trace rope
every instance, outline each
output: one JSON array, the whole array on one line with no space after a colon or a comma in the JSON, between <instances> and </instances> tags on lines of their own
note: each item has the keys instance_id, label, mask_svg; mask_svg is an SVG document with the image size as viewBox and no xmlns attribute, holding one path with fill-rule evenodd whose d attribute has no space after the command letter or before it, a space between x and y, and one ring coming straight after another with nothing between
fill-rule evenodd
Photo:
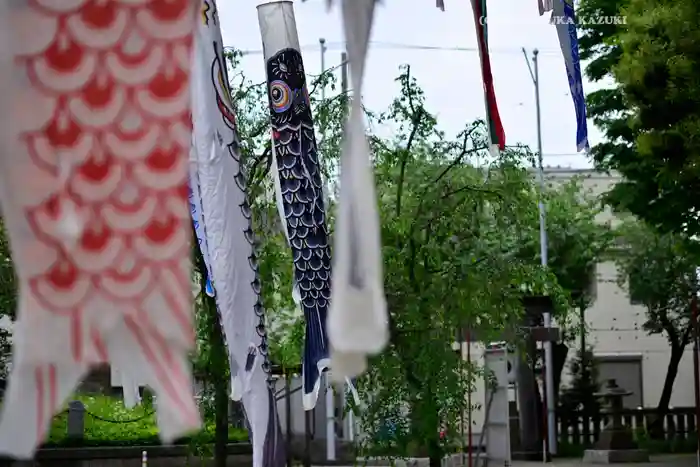
<instances>
[{"instance_id":1,"label":"rope","mask_svg":"<svg viewBox=\"0 0 700 467\"><path fill-rule=\"evenodd\" d=\"M152 410L138 417L132 419L122 420L118 420L110 419L103 417L97 415L85 409L85 413L90 416L97 420L108 423L117 424L126 424L138 422L148 417L152 416L155 412L155 410Z\"/></svg>"}]
</instances>

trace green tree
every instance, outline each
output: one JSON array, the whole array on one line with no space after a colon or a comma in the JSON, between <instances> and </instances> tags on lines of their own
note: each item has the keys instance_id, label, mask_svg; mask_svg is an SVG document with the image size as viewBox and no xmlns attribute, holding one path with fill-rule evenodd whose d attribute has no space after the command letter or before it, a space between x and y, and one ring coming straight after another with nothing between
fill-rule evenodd
<instances>
[{"instance_id":1,"label":"green tree","mask_svg":"<svg viewBox=\"0 0 700 467\"><path fill-rule=\"evenodd\" d=\"M384 353L373 360L367 373L358 381L366 406L362 412L362 427L369 436L363 440L362 450L366 454L427 454L432 465L438 465L459 431L460 416L465 409L464 394L472 389L478 371L454 353L450 346L458 326L478 329L485 339L496 338L499 330L516 328L520 320L522 297L528 286L536 292L548 292L555 296L559 309L566 311L566 300L553 275L542 269L537 262L518 258L519 246L525 237L518 222L532 184L530 174L520 165L524 156L521 151L508 151L496 160L488 161L486 132L482 122L469 125L456 140L448 139L436 126L436 118L425 109L423 92L410 74L410 68L404 67L398 79L400 94L386 112L371 116L371 124L391 124L397 131L392 138L371 137L381 218L386 295L390 312L390 344ZM477 158L485 162L481 167L474 166Z\"/></svg>"},{"instance_id":2,"label":"green tree","mask_svg":"<svg viewBox=\"0 0 700 467\"><path fill-rule=\"evenodd\" d=\"M594 395L600 390L600 385L598 381L598 369L594 358L593 349L589 347L582 352L579 350L575 358L570 361L569 368L569 372L571 376L570 382L562 389L558 406L565 414L577 411L584 411L588 414L594 414L598 413L601 407L599 398Z\"/></svg>"},{"instance_id":3,"label":"green tree","mask_svg":"<svg viewBox=\"0 0 700 467\"><path fill-rule=\"evenodd\" d=\"M619 63L622 53L622 49L619 43L619 34L625 30L626 24L583 23L578 26L580 58L588 62L585 69L586 77L592 82L604 85L602 89L587 93L586 100L588 115L603 132L605 140L591 148L591 154L600 169L622 171L624 163L633 162L635 158L634 135L628 126L629 108L617 83L610 85L605 83L613 77L613 68ZM612 16L624 15L630 0L580 0L575 14L583 17Z\"/></svg>"},{"instance_id":4,"label":"green tree","mask_svg":"<svg viewBox=\"0 0 700 467\"><path fill-rule=\"evenodd\" d=\"M5 233L4 224L0 218L0 317L8 317L13 321L15 317L18 291L16 278L12 261L8 239ZM12 349L12 341L10 332L4 329L0 329L0 379L5 379L8 375L8 367L11 359Z\"/></svg>"},{"instance_id":5,"label":"green tree","mask_svg":"<svg viewBox=\"0 0 700 467\"><path fill-rule=\"evenodd\" d=\"M622 53L619 36L626 28L625 24L583 23L578 26L580 58L588 62L585 69L587 79L602 86L603 88L587 93L586 100L588 115L605 136L605 140L591 148L591 154L598 168L604 170L616 170L626 175L625 165L635 162L635 136L628 124L630 113L629 107L618 84L613 81L612 86L607 82L613 78L613 68L619 63ZM606 16L610 17L624 15L630 0L580 0L575 14L584 17Z\"/></svg>"},{"instance_id":6,"label":"green tree","mask_svg":"<svg viewBox=\"0 0 700 467\"><path fill-rule=\"evenodd\" d=\"M197 348L194 364L198 376L202 377L205 388L204 408L206 418L213 417L215 422L214 453L214 460L216 467L222 467L226 466L228 437L228 417L230 369L223 331L218 313L215 299L206 294L206 276L201 272L205 270L203 255L193 242L195 271L194 275L199 287L199 293L195 300L197 335Z\"/></svg>"},{"instance_id":7,"label":"green tree","mask_svg":"<svg viewBox=\"0 0 700 467\"><path fill-rule=\"evenodd\" d=\"M652 225L663 230L694 235L700 233L700 219L697 200L687 194L700 191L700 143L695 141L695 136L700 130L700 82L697 77L700 72L700 51L695 44L700 38L700 27L696 21L700 16L700 6L695 2L684 0L669 0L658 2L646 0L631 0L628 9L628 28L619 36L622 52L620 62L614 70L628 106L633 112L628 124L635 136L638 175L630 174L629 180L637 183L634 191L620 189L619 200L623 206Z\"/></svg>"},{"instance_id":8,"label":"green tree","mask_svg":"<svg viewBox=\"0 0 700 467\"><path fill-rule=\"evenodd\" d=\"M561 183L546 186L544 193L548 247L548 267L569 297L569 310L589 306L593 299L591 295L595 266L607 252L614 236L608 226L595 221L601 210L599 200L584 189L581 178L574 178ZM532 365L519 365L518 370L518 390L521 407L520 412L521 444L524 449L537 450L541 445L543 427L541 421L542 406L541 395L536 390L534 367L542 367L542 355L538 356L534 341L527 340L523 350L527 351L525 359ZM514 225L524 238L519 243L518 257L523 261L537 263L541 260L538 201L540 194L538 184L529 184L525 193L521 196L517 216L513 219ZM562 342L553 343L554 395L559 395L559 386L568 351L566 343L585 330L572 320L573 313L560 314L557 324L564 332Z\"/></svg>"},{"instance_id":9,"label":"green tree","mask_svg":"<svg viewBox=\"0 0 700 467\"><path fill-rule=\"evenodd\" d=\"M605 134L607 140L591 149L598 168L618 171L625 178L609 192L608 201L619 209L631 212L661 231L684 232L692 235L700 233L700 222L696 201L686 193L700 187L700 170L698 166L698 147L692 136L698 131L697 103L700 98L700 86L696 81L699 54L693 45L700 32L693 18L698 18L698 5L687 0L669 0L658 2L647 0L582 0L578 13L585 14L626 15L626 25L583 25L580 43L582 59L591 60L585 71L589 79L596 81L614 77L614 86L590 93L587 97L589 114Z\"/></svg>"},{"instance_id":10,"label":"green tree","mask_svg":"<svg viewBox=\"0 0 700 467\"><path fill-rule=\"evenodd\" d=\"M649 334L661 334L667 339L671 352L669 363L661 395L657 405L658 423L662 423L663 417L668 410L674 383L684 351L692 336L692 299L698 291L698 280L696 274L697 257L693 255L685 237L673 234L659 234L641 222L635 221L628 221L620 227L620 234L626 246L616 259L620 285L626 288L631 298L645 307L646 319L642 328Z\"/></svg>"},{"instance_id":11,"label":"green tree","mask_svg":"<svg viewBox=\"0 0 700 467\"><path fill-rule=\"evenodd\" d=\"M520 298L531 290L551 293L556 298L562 322L568 322L567 290L589 271L600 243L590 224L598 211L581 201L573 184L551 190L551 215L557 228L552 230L551 274L539 266L537 191L525 163L531 155L522 147L507 152L497 160L488 159L486 134L482 123L470 124L457 139L450 139L436 128L436 119L425 110L422 93L406 67L398 79L401 93L385 113L366 112L371 127L389 124L397 131L389 139L370 134L381 213L386 289L392 315L390 348L358 384L368 407L362 414L363 427L371 435L362 447L367 454L387 447L380 437L387 414L410 414L410 418L398 417L397 426L405 426L394 453L420 448L437 460L452 440L437 438L440 427L455 435L465 391L471 388L479 371L457 358L449 346L459 325L480 329L485 336L505 327L516 328L521 312ZM264 83L251 83L237 70L234 53L234 91L243 151L251 179L254 218L258 235L263 294L269 319L271 354L273 360L286 366L298 365L303 333L302 318L291 301L291 260L279 219L269 170L268 127ZM338 93L321 102L317 96L323 82L333 91L333 75L313 77L310 93L318 130L319 149L330 191L334 191L347 97ZM329 219L332 228L334 204L331 195Z\"/></svg>"}]
</instances>

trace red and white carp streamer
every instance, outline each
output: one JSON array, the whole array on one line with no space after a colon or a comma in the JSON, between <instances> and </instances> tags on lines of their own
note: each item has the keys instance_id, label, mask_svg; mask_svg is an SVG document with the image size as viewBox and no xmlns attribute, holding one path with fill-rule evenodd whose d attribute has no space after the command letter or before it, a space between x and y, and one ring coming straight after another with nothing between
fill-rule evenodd
<instances>
[{"instance_id":1,"label":"red and white carp streamer","mask_svg":"<svg viewBox=\"0 0 700 467\"><path fill-rule=\"evenodd\" d=\"M198 2L191 0L1 0L0 7L0 199L20 286L18 320L15 325L13 366L0 420L0 454L27 458L43 440L51 420L92 365L108 361L137 380L146 382L158 396L158 419L163 440L167 442L201 426L194 398L188 353L194 343L189 259L191 230L187 183L189 149L191 142L189 81L192 37Z\"/></svg>"},{"instance_id":2,"label":"red and white carp streamer","mask_svg":"<svg viewBox=\"0 0 700 467\"><path fill-rule=\"evenodd\" d=\"M382 272L382 258L378 212L370 150L365 132L364 112L361 101L364 70L376 0L341 0L342 11L354 96L345 130L341 159L341 172L338 214L335 236L332 293L327 327L331 346L331 364L333 380L338 381L356 376L365 371L367 364L367 356L382 351L388 340L388 321Z\"/></svg>"}]
</instances>

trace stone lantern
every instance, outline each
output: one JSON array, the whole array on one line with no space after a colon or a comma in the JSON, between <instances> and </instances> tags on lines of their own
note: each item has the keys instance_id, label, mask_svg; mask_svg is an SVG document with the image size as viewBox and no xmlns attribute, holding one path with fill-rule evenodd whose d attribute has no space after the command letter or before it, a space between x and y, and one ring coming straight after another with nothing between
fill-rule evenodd
<instances>
[{"instance_id":1,"label":"stone lantern","mask_svg":"<svg viewBox=\"0 0 700 467\"><path fill-rule=\"evenodd\" d=\"M618 386L615 379L609 379L603 389L594 395L604 400L607 407L607 412L610 416L610 421L602 431L594 449L586 450L583 461L587 463L596 464L627 463L638 463L649 462L649 452L639 448L630 429L622 424L623 398L632 395L632 393Z\"/></svg>"}]
</instances>

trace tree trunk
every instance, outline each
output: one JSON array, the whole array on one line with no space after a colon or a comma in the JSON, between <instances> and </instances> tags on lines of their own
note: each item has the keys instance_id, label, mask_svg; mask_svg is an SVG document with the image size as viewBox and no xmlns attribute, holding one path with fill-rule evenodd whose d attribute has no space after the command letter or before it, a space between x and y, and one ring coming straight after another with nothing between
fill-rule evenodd
<instances>
[{"instance_id":1,"label":"tree trunk","mask_svg":"<svg viewBox=\"0 0 700 467\"><path fill-rule=\"evenodd\" d=\"M439 434L440 428L440 420L438 411L432 402L434 396L429 387L423 389L423 397L414 400L412 404L411 417L411 427L413 440L418 442L418 449L415 455L420 457L426 455L429 459L430 467L440 467L444 453L441 446Z\"/></svg>"},{"instance_id":2,"label":"tree trunk","mask_svg":"<svg viewBox=\"0 0 700 467\"><path fill-rule=\"evenodd\" d=\"M441 467L442 463L443 453L439 443L439 440L434 437L428 443L429 467Z\"/></svg>"},{"instance_id":3,"label":"tree trunk","mask_svg":"<svg viewBox=\"0 0 700 467\"><path fill-rule=\"evenodd\" d=\"M228 362L228 357L224 339L224 335L217 309L215 298L206 294L206 274L202 273L200 283L203 308L206 313L211 349L210 359L207 363L207 373L214 385L215 425L214 461L215 467L226 467L227 461L228 427L228 380L227 376ZM200 272L206 271L204 259L199 248L195 248L195 262Z\"/></svg>"},{"instance_id":4,"label":"tree trunk","mask_svg":"<svg viewBox=\"0 0 700 467\"><path fill-rule=\"evenodd\" d=\"M671 347L671 354L662 392L656 408L655 418L649 426L649 433L652 438L661 440L664 436L663 421L668 412L675 380L677 376L680 362L683 356L685 346L679 346L675 345Z\"/></svg>"},{"instance_id":5,"label":"tree trunk","mask_svg":"<svg viewBox=\"0 0 700 467\"><path fill-rule=\"evenodd\" d=\"M227 382L224 378L223 381L217 381L215 388L215 445L214 454L216 467L226 467L227 463L228 426L228 393Z\"/></svg>"},{"instance_id":6,"label":"tree trunk","mask_svg":"<svg viewBox=\"0 0 700 467\"><path fill-rule=\"evenodd\" d=\"M553 343L552 348L553 357L554 397L555 395L554 408L558 407L558 402L561 383L561 377L564 370L569 348L565 343Z\"/></svg>"},{"instance_id":7,"label":"tree trunk","mask_svg":"<svg viewBox=\"0 0 700 467\"><path fill-rule=\"evenodd\" d=\"M222 328L213 298L206 296L206 301L209 314L211 353L210 361L214 391L215 421L214 460L215 467L227 467L228 421L228 381L226 369L228 360Z\"/></svg>"}]
</instances>

